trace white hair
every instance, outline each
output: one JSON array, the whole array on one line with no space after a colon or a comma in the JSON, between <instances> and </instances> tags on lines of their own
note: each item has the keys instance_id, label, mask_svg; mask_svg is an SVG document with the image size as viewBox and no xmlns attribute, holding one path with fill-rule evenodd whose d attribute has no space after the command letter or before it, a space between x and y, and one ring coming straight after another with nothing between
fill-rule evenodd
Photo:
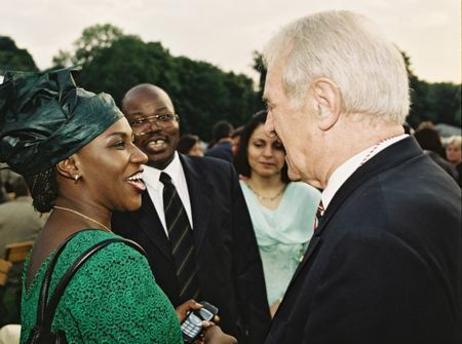
<instances>
[{"instance_id":1,"label":"white hair","mask_svg":"<svg viewBox=\"0 0 462 344\"><path fill-rule=\"evenodd\" d=\"M327 11L308 16L291 23L278 32L267 44L263 52L264 60L269 70L276 63L285 63L282 74L282 83L285 93L299 104L304 104L303 98L311 81L317 78L325 77L333 81L340 89L343 99L343 111L350 113L363 113L401 124L405 121L410 107L408 77L403 57L397 47L383 37L364 16L347 11Z\"/></svg>"},{"instance_id":2,"label":"white hair","mask_svg":"<svg viewBox=\"0 0 462 344\"><path fill-rule=\"evenodd\" d=\"M453 146L460 148L462 147L462 136L460 135L454 135L448 138L447 137L446 143L446 147L450 145Z\"/></svg>"}]
</instances>

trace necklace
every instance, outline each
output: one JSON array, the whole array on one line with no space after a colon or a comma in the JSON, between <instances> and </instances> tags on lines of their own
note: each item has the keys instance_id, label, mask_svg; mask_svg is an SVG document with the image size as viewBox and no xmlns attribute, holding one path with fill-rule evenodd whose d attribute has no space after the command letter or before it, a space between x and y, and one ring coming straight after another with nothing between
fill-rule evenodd
<instances>
[{"instance_id":1,"label":"necklace","mask_svg":"<svg viewBox=\"0 0 462 344\"><path fill-rule=\"evenodd\" d=\"M246 182L246 184L251 191L256 195L259 200L264 201L273 201L279 198L283 193L286 187L286 185L284 185L282 189L276 194L273 196L264 196L260 194L255 190L254 190L248 182Z\"/></svg>"},{"instance_id":2,"label":"necklace","mask_svg":"<svg viewBox=\"0 0 462 344\"><path fill-rule=\"evenodd\" d=\"M108 232L112 232L110 228L92 218L85 215L73 209L65 207L55 205L54 208L55 209L66 211L74 214L86 219L87 220L99 225L100 226L106 231Z\"/></svg>"}]
</instances>

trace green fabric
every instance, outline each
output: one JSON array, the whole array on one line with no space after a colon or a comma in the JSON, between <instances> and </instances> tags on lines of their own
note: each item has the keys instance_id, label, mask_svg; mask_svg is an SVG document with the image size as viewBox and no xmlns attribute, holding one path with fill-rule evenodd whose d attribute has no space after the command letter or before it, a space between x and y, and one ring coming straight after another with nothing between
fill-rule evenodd
<instances>
[{"instance_id":1,"label":"green fabric","mask_svg":"<svg viewBox=\"0 0 462 344\"><path fill-rule=\"evenodd\" d=\"M98 252L86 262L73 278L64 293L58 306L52 327L53 330L61 329L65 331L68 343L147 343L178 344L183 343L180 327L175 311L165 295L155 282L147 260L135 250L122 243L113 243ZM72 262L85 250L96 243L113 236L114 234L97 230L82 232L72 239L59 257L52 280L51 291L55 288L57 282ZM22 329L20 342L24 343L36 321L36 313L40 287L47 267L52 255L44 261L28 289L23 285L23 291L21 310ZM25 272L29 264L28 259L25 264Z\"/></svg>"},{"instance_id":2,"label":"green fabric","mask_svg":"<svg viewBox=\"0 0 462 344\"><path fill-rule=\"evenodd\" d=\"M111 96L103 93L96 95L76 86L71 73L76 69L64 69L45 73L29 73L7 72L3 82L0 86L0 162L6 162L14 171L24 175L32 175L51 167L73 154L103 132L124 115L116 106Z\"/></svg>"}]
</instances>

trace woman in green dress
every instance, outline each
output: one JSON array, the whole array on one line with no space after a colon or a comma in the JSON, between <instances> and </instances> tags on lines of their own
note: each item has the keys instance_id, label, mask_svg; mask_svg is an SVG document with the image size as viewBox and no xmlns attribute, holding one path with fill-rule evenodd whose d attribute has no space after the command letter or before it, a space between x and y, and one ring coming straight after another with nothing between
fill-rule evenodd
<instances>
[{"instance_id":1,"label":"woman in green dress","mask_svg":"<svg viewBox=\"0 0 462 344\"><path fill-rule=\"evenodd\" d=\"M70 69L47 73L27 74L7 73L0 89L0 159L26 178L37 210L51 213L25 265L21 311L22 324L21 343L26 342L35 324L40 288L48 265L57 247L69 237L74 235L58 258L51 280L51 292L69 266L87 249L101 241L115 236L110 229L112 210L131 211L141 206L141 195L145 187L140 175L147 158L133 143L133 136L130 126L110 96L106 94L97 95L76 87ZM113 243L100 250L78 270L65 290L58 305L52 325L52 332L64 331L68 343L183 343L179 320L184 316L186 310L199 307L192 301L179 307L179 317L162 291L156 284L145 257L137 251L123 243ZM225 335L215 326L211 326L206 343L233 343L233 338Z\"/></svg>"}]
</instances>

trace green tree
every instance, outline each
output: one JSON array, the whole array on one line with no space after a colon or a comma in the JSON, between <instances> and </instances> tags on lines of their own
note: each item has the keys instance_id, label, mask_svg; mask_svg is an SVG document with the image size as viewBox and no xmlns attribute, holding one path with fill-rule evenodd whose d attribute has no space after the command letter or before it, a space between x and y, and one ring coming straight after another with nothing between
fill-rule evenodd
<instances>
[{"instance_id":1,"label":"green tree","mask_svg":"<svg viewBox=\"0 0 462 344\"><path fill-rule=\"evenodd\" d=\"M111 47L103 48L98 48L99 52L92 60L84 65L79 77L80 84L84 87L96 92L107 92L111 94L119 105L125 92L130 88L140 83L151 82L155 80L160 84L166 84L171 88L176 86L176 74L172 60L167 50L162 47L160 43L145 43L138 38L131 36L125 36L112 43Z\"/></svg>"},{"instance_id":2,"label":"green tree","mask_svg":"<svg viewBox=\"0 0 462 344\"><path fill-rule=\"evenodd\" d=\"M409 57L402 51L408 73L411 92L411 108L407 120L410 125L416 127L421 121L431 121L435 123L443 123L457 126L461 126L461 84L457 85L452 83L429 83L420 79L414 74Z\"/></svg>"},{"instance_id":3,"label":"green tree","mask_svg":"<svg viewBox=\"0 0 462 344\"><path fill-rule=\"evenodd\" d=\"M420 80L415 74L412 67L411 63L410 58L405 52L401 51L405 64L408 75L409 81L411 104L410 110L406 120L412 127L416 127L420 122L424 120L428 120L435 121L428 109L427 96L429 85L427 82Z\"/></svg>"},{"instance_id":4,"label":"green tree","mask_svg":"<svg viewBox=\"0 0 462 344\"><path fill-rule=\"evenodd\" d=\"M459 126L461 125L460 120L461 98L461 85L456 85L452 83L431 83L427 93L427 102L429 110L436 122Z\"/></svg>"},{"instance_id":5,"label":"green tree","mask_svg":"<svg viewBox=\"0 0 462 344\"><path fill-rule=\"evenodd\" d=\"M255 71L260 74L258 86L259 90L263 91L265 85L265 81L267 72L266 67L264 63L263 55L259 52L257 51L253 51L252 56L253 61L252 66Z\"/></svg>"},{"instance_id":6,"label":"green tree","mask_svg":"<svg viewBox=\"0 0 462 344\"><path fill-rule=\"evenodd\" d=\"M7 36L0 36L0 71L5 70L35 71L39 70L38 69L32 57L26 49L19 49L16 45L13 39Z\"/></svg>"},{"instance_id":7,"label":"green tree","mask_svg":"<svg viewBox=\"0 0 462 344\"><path fill-rule=\"evenodd\" d=\"M164 88L170 95L181 118L183 133L192 132L199 135L205 140L209 139L211 126L218 120L225 119L236 125L241 124L258 109L256 105L257 94L253 89L253 81L245 75L224 72L215 66L205 62L192 60L186 57L175 57L158 42L143 42L139 37L122 35L113 41L109 46L94 46L88 55L92 57L87 59L78 78L78 82L84 87L96 92L104 91L110 93L119 105L125 92L130 88L141 83L152 83Z\"/></svg>"},{"instance_id":8,"label":"green tree","mask_svg":"<svg viewBox=\"0 0 462 344\"><path fill-rule=\"evenodd\" d=\"M123 31L119 28L111 24L97 24L84 29L80 38L73 42L74 52L59 50L58 54L53 57L53 64L57 67L66 67L72 65L83 65L90 62L101 50L112 45L113 42L122 37L124 37Z\"/></svg>"}]
</instances>

